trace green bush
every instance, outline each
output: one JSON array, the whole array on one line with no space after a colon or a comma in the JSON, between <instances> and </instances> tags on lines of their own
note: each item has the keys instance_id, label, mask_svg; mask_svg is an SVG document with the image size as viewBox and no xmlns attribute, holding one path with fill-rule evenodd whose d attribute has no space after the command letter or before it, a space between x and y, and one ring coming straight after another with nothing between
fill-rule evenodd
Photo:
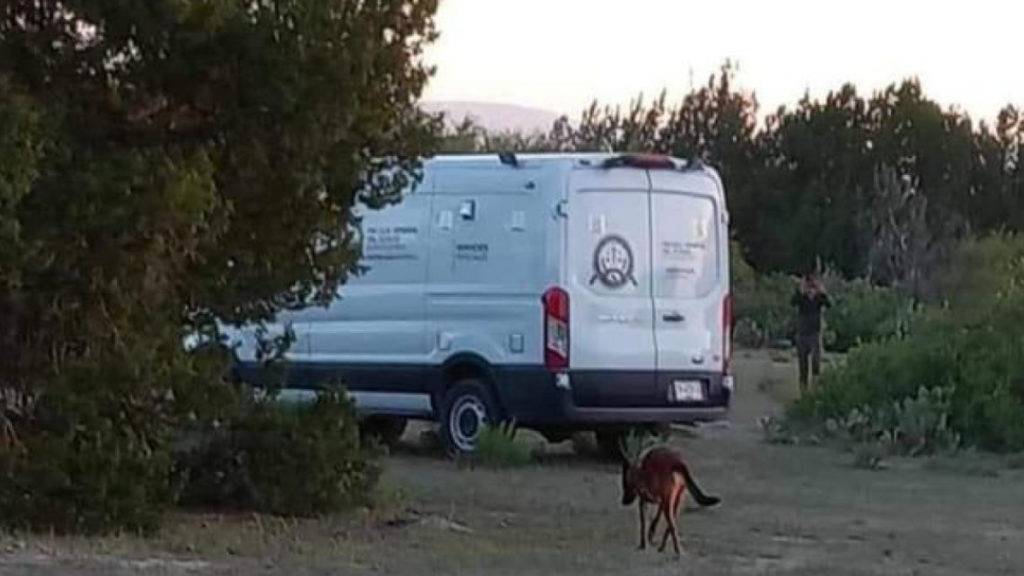
<instances>
[{"instance_id":1,"label":"green bush","mask_svg":"<svg viewBox=\"0 0 1024 576\"><path fill-rule=\"evenodd\" d=\"M745 348L758 348L765 345L763 333L760 326L751 318L747 317L741 317L735 320L732 332L732 337L733 343L737 346Z\"/></svg>"},{"instance_id":2,"label":"green bush","mask_svg":"<svg viewBox=\"0 0 1024 576\"><path fill-rule=\"evenodd\" d=\"M875 286L862 279L850 281L828 274L825 281L833 302L833 307L825 312L824 336L825 346L830 351L845 352L860 343L880 340L904 331L911 308L910 300L893 289ZM796 313L790 301L796 289L796 280L783 274L769 274L756 277L752 282L734 287L736 303L736 322L733 336L738 345L750 347L768 346L793 337Z\"/></svg>"},{"instance_id":3,"label":"green bush","mask_svg":"<svg viewBox=\"0 0 1024 576\"><path fill-rule=\"evenodd\" d=\"M948 262L933 273L927 282L927 295L930 303L955 309L962 319L971 313L983 311L991 300L999 294L1011 289L1020 276L1019 270L1024 253L1024 242L1018 237L1008 234L994 234L982 238L965 240L953 251Z\"/></svg>"},{"instance_id":4,"label":"green bush","mask_svg":"<svg viewBox=\"0 0 1024 576\"><path fill-rule=\"evenodd\" d=\"M911 309L910 300L893 289L876 286L863 279L847 280L831 269L823 273L823 281L832 297L834 306L825 313L824 345L830 351L845 352L859 343L879 340L903 332ZM796 312L790 302L798 284L798 279L782 273L758 274L746 261L738 244L731 242L731 280L735 303L734 342L743 347L759 347L777 345L793 337Z\"/></svg>"},{"instance_id":5,"label":"green bush","mask_svg":"<svg viewBox=\"0 0 1024 576\"><path fill-rule=\"evenodd\" d=\"M823 374L820 387L791 407L790 416L822 422L846 418L853 410L883 412L918 396L920 387L946 390L948 395L948 429L960 436L965 444L995 451L1012 451L1024 449L1024 353L1024 260L1024 244L1012 237L998 237L984 241L967 243L962 249L975 257L987 250L994 269L1001 271L1001 280L996 281L988 270L989 279L965 291L960 283L955 298L941 298L950 305L930 308L909 315L905 335L855 347L838 368ZM965 256L958 253L951 262L962 262ZM961 300L966 293L975 294L972 298Z\"/></svg>"},{"instance_id":6,"label":"green bush","mask_svg":"<svg viewBox=\"0 0 1024 576\"><path fill-rule=\"evenodd\" d=\"M901 454L914 456L934 453L940 450L955 449L960 446L960 436L950 426L951 403L949 390L940 388L929 389L921 387L915 396L891 403L874 407L868 406L852 409L846 416L827 420L825 428L828 435L855 444L877 444L885 448L887 454Z\"/></svg>"},{"instance_id":7,"label":"green bush","mask_svg":"<svg viewBox=\"0 0 1024 576\"><path fill-rule=\"evenodd\" d=\"M882 340L905 331L912 308L911 300L893 289L873 285L862 279L847 281L829 274L825 276L833 302L833 307L826 312L825 336L825 348L837 352L845 352L862 343Z\"/></svg>"},{"instance_id":8,"label":"green bush","mask_svg":"<svg viewBox=\"0 0 1024 576\"><path fill-rule=\"evenodd\" d=\"M474 457L477 461L486 466L498 468L518 467L528 465L534 457L528 445L516 442L516 427L514 422L506 422L496 425L485 426L478 437Z\"/></svg>"},{"instance_id":9,"label":"green bush","mask_svg":"<svg viewBox=\"0 0 1024 576\"><path fill-rule=\"evenodd\" d=\"M373 460L374 453L361 446L356 415L350 402L340 389L320 392L315 402L307 404L285 404L270 398L250 401L235 421L223 425L198 446L182 455L177 467L183 482L180 503L189 506L242 509L292 516L311 516L335 511L368 502L379 477L379 468Z\"/></svg>"},{"instance_id":10,"label":"green bush","mask_svg":"<svg viewBox=\"0 0 1024 576\"><path fill-rule=\"evenodd\" d=\"M0 447L0 524L8 528L65 533L150 532L158 528L163 513L171 498L171 459L168 441L170 393L159 393L136 384L143 378L119 358L110 361L70 369L62 378L29 403L23 403L11 427L8 443Z\"/></svg>"},{"instance_id":11,"label":"green bush","mask_svg":"<svg viewBox=\"0 0 1024 576\"><path fill-rule=\"evenodd\" d=\"M739 345L755 347L768 346L792 336L793 324L795 313L790 303L796 285L795 280L783 274L769 274L755 277L751 280L733 286L736 322L734 334Z\"/></svg>"}]
</instances>

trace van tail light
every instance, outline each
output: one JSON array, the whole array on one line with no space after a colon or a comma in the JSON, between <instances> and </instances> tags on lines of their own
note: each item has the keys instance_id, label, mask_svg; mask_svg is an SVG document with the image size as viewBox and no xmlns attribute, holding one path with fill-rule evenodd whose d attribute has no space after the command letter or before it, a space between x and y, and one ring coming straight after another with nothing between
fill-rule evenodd
<instances>
[{"instance_id":1,"label":"van tail light","mask_svg":"<svg viewBox=\"0 0 1024 576\"><path fill-rule=\"evenodd\" d=\"M722 314L722 345L723 373L727 375L730 371L730 367L732 348L733 301L733 297L731 293L727 293L723 299Z\"/></svg>"},{"instance_id":2,"label":"van tail light","mask_svg":"<svg viewBox=\"0 0 1024 576\"><path fill-rule=\"evenodd\" d=\"M544 358L546 368L552 371L564 370L569 367L569 297L566 291L558 287L551 287L542 296L544 315Z\"/></svg>"}]
</instances>

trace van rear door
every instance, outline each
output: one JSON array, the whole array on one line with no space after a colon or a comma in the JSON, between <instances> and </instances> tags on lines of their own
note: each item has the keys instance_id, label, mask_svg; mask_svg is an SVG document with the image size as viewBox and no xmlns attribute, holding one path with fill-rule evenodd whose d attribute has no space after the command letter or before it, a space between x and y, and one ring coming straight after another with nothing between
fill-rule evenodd
<instances>
[{"instance_id":1,"label":"van rear door","mask_svg":"<svg viewBox=\"0 0 1024 576\"><path fill-rule=\"evenodd\" d=\"M702 176L652 170L650 174L651 182L652 246L652 287L658 372L663 375L687 371L718 372L723 369L722 346L722 299L727 291L723 278L725 265L721 260L722 233L715 185Z\"/></svg>"},{"instance_id":2,"label":"van rear door","mask_svg":"<svg viewBox=\"0 0 1024 576\"><path fill-rule=\"evenodd\" d=\"M655 385L654 373L656 368L651 284L649 183L646 171L627 168L574 170L570 178L568 233L568 284L570 297L570 363L575 383L589 371L620 372L615 381L596 377L584 386L574 386L575 401L581 405L641 405L649 400Z\"/></svg>"}]
</instances>

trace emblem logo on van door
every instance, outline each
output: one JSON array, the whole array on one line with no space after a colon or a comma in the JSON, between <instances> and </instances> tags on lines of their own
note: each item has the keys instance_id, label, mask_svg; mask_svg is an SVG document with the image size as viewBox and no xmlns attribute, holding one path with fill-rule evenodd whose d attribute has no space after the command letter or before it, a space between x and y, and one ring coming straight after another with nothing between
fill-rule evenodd
<instances>
[{"instance_id":1,"label":"emblem logo on van door","mask_svg":"<svg viewBox=\"0 0 1024 576\"><path fill-rule=\"evenodd\" d=\"M609 289L617 289L630 282L635 286L637 282L634 276L634 265L633 254L630 246L626 240L620 236L614 234L603 237L595 248L593 259L594 274L589 282L592 286L596 280Z\"/></svg>"}]
</instances>

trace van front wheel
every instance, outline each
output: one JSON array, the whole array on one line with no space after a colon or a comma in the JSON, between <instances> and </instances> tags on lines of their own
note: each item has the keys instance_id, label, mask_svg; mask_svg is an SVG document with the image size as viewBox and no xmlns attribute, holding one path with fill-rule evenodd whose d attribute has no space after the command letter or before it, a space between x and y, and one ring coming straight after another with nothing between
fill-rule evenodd
<instances>
[{"instance_id":1,"label":"van front wheel","mask_svg":"<svg viewBox=\"0 0 1024 576\"><path fill-rule=\"evenodd\" d=\"M496 405L487 387L477 379L465 379L458 382L447 392L442 403L440 427L441 437L448 452L453 455L475 452L477 440L484 427L497 419Z\"/></svg>"}]
</instances>

